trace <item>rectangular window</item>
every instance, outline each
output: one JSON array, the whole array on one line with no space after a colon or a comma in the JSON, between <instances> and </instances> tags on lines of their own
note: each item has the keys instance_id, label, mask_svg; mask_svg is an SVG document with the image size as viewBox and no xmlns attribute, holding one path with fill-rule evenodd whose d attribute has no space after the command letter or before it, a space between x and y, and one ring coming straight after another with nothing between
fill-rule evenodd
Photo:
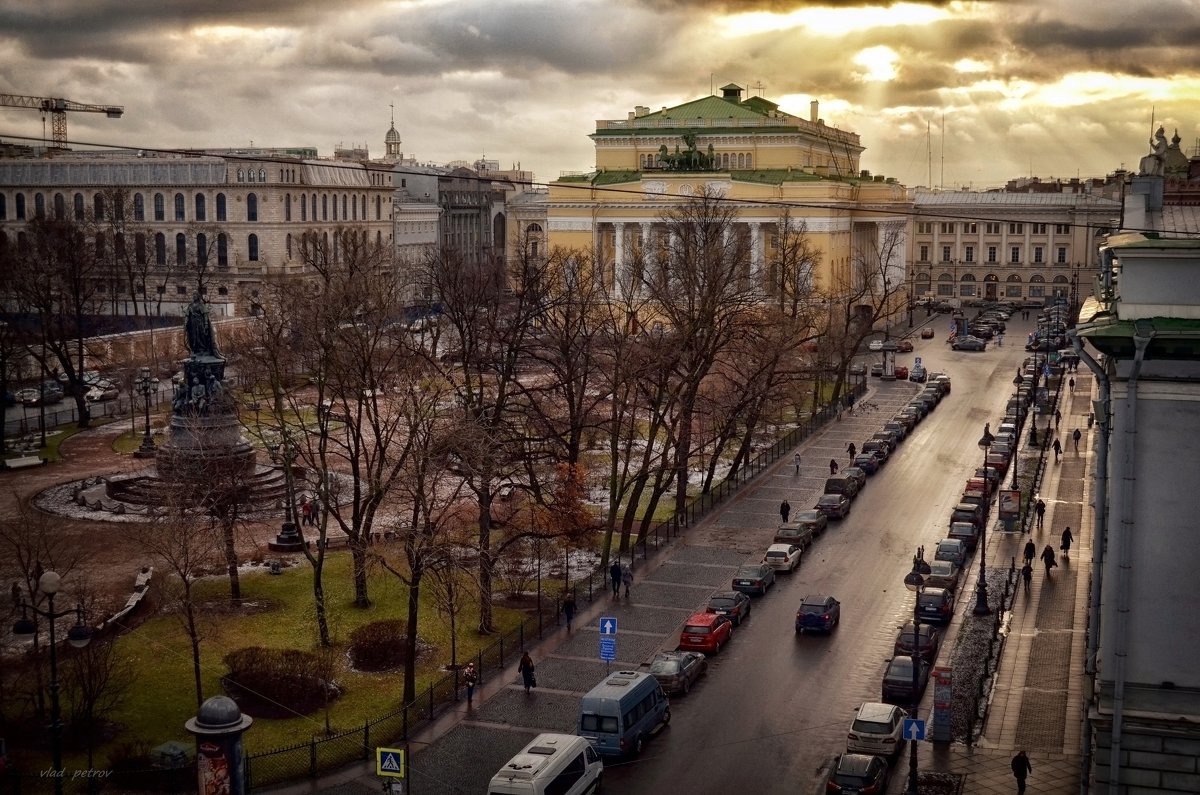
<instances>
[{"instance_id":1,"label":"rectangular window","mask_svg":"<svg viewBox=\"0 0 1200 795\"><path fill-rule=\"evenodd\" d=\"M1065 235L1070 233L1071 229L1069 224L1055 224L1055 234Z\"/></svg>"},{"instance_id":2,"label":"rectangular window","mask_svg":"<svg viewBox=\"0 0 1200 795\"><path fill-rule=\"evenodd\" d=\"M964 258L966 262L971 263L975 261L974 254L974 246L966 246L964 253Z\"/></svg>"},{"instance_id":3,"label":"rectangular window","mask_svg":"<svg viewBox=\"0 0 1200 795\"><path fill-rule=\"evenodd\" d=\"M1012 246L1011 248L1010 263L1020 263L1020 246Z\"/></svg>"},{"instance_id":4,"label":"rectangular window","mask_svg":"<svg viewBox=\"0 0 1200 795\"><path fill-rule=\"evenodd\" d=\"M968 283L961 285L960 294L961 297L971 297L975 295L975 285Z\"/></svg>"},{"instance_id":5,"label":"rectangular window","mask_svg":"<svg viewBox=\"0 0 1200 795\"><path fill-rule=\"evenodd\" d=\"M1045 287L1042 285L1031 285L1029 288L1029 298L1045 298Z\"/></svg>"},{"instance_id":6,"label":"rectangular window","mask_svg":"<svg viewBox=\"0 0 1200 795\"><path fill-rule=\"evenodd\" d=\"M988 248L987 261L990 263L997 263L997 246L989 246Z\"/></svg>"},{"instance_id":7,"label":"rectangular window","mask_svg":"<svg viewBox=\"0 0 1200 795\"><path fill-rule=\"evenodd\" d=\"M952 222L942 222L940 225L940 232L943 234L955 234L955 224Z\"/></svg>"},{"instance_id":8,"label":"rectangular window","mask_svg":"<svg viewBox=\"0 0 1200 795\"><path fill-rule=\"evenodd\" d=\"M1056 257L1056 262L1060 264L1065 264L1067 261L1067 249L1064 245L1057 248Z\"/></svg>"},{"instance_id":9,"label":"rectangular window","mask_svg":"<svg viewBox=\"0 0 1200 795\"><path fill-rule=\"evenodd\" d=\"M919 262L929 262L929 245L922 245L920 247Z\"/></svg>"},{"instance_id":10,"label":"rectangular window","mask_svg":"<svg viewBox=\"0 0 1200 795\"><path fill-rule=\"evenodd\" d=\"M942 262L947 262L951 261L951 246L942 246Z\"/></svg>"},{"instance_id":11,"label":"rectangular window","mask_svg":"<svg viewBox=\"0 0 1200 795\"><path fill-rule=\"evenodd\" d=\"M1021 297L1021 287L1018 285L1007 285L1005 289L1005 296L1011 298L1017 298Z\"/></svg>"},{"instance_id":12,"label":"rectangular window","mask_svg":"<svg viewBox=\"0 0 1200 795\"><path fill-rule=\"evenodd\" d=\"M937 292L939 296L944 296L953 297L953 284L948 282L939 282Z\"/></svg>"},{"instance_id":13,"label":"rectangular window","mask_svg":"<svg viewBox=\"0 0 1200 795\"><path fill-rule=\"evenodd\" d=\"M187 287L182 285L177 285L177 294L182 295L187 295Z\"/></svg>"},{"instance_id":14,"label":"rectangular window","mask_svg":"<svg viewBox=\"0 0 1200 795\"><path fill-rule=\"evenodd\" d=\"M1009 223L1009 234L1024 234L1024 223Z\"/></svg>"},{"instance_id":15,"label":"rectangular window","mask_svg":"<svg viewBox=\"0 0 1200 795\"><path fill-rule=\"evenodd\" d=\"M1033 260L1035 264L1041 264L1043 261L1043 247L1039 246L1035 246L1033 253L1034 253Z\"/></svg>"},{"instance_id":16,"label":"rectangular window","mask_svg":"<svg viewBox=\"0 0 1200 795\"><path fill-rule=\"evenodd\" d=\"M1043 223L1036 223L1032 225L1032 233L1038 235L1045 235L1047 232L1047 224Z\"/></svg>"},{"instance_id":17,"label":"rectangular window","mask_svg":"<svg viewBox=\"0 0 1200 795\"><path fill-rule=\"evenodd\" d=\"M930 222L919 222L917 225L917 230L918 234L932 234L933 230L933 224Z\"/></svg>"},{"instance_id":18,"label":"rectangular window","mask_svg":"<svg viewBox=\"0 0 1200 795\"><path fill-rule=\"evenodd\" d=\"M999 235L1001 232L1001 223L987 223L985 228L986 234L993 235Z\"/></svg>"},{"instance_id":19,"label":"rectangular window","mask_svg":"<svg viewBox=\"0 0 1200 795\"><path fill-rule=\"evenodd\" d=\"M963 226L964 226L964 230L963 230L965 234L978 234L978 224L975 222L965 222Z\"/></svg>"}]
</instances>

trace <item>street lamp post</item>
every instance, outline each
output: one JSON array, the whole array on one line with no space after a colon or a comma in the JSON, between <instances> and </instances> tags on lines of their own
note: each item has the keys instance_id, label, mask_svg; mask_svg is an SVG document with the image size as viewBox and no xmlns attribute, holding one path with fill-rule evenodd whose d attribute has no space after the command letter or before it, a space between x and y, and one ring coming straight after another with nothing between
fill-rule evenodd
<instances>
[{"instance_id":1,"label":"street lamp post","mask_svg":"<svg viewBox=\"0 0 1200 795\"><path fill-rule=\"evenodd\" d=\"M144 404L145 432L143 440L135 455L139 457L154 457L156 448L152 439L151 434L149 414L150 400L151 395L158 391L159 379L152 377L148 367L140 367L138 376L134 381L134 387L142 397Z\"/></svg>"},{"instance_id":2,"label":"street lamp post","mask_svg":"<svg viewBox=\"0 0 1200 795\"><path fill-rule=\"evenodd\" d=\"M37 629L35 621L27 617L28 611L47 619L49 624L50 682L49 687L51 698L51 743L54 789L56 795L63 795L62 749L61 744L62 725L60 716L59 687L57 668L57 641L55 623L58 619L72 614L76 614L76 623L67 633L68 643L77 648L84 648L90 641L92 632L83 622L83 605L58 612L54 611L54 599L61 585L61 578L56 572L48 571L42 574L38 581L38 590L48 598L47 610L43 610L32 604L22 600L19 606L23 616L13 626L13 635L21 638L35 636Z\"/></svg>"},{"instance_id":3,"label":"street lamp post","mask_svg":"<svg viewBox=\"0 0 1200 795\"><path fill-rule=\"evenodd\" d=\"M990 502L990 497L983 501L983 518L978 545L979 557L979 574L977 586L977 600L973 611L975 615L987 615L991 613L988 601L985 571L986 543L986 532L988 521ZM984 434L980 441L980 445L984 448L985 453L984 462L984 478L985 486L990 488L988 456L993 438L989 429L985 426Z\"/></svg>"},{"instance_id":4,"label":"street lamp post","mask_svg":"<svg viewBox=\"0 0 1200 795\"><path fill-rule=\"evenodd\" d=\"M916 719L919 709L919 675L920 597L924 584L924 576L930 573L931 569L923 557L925 547L919 547L913 559L913 571L904 578L904 586L914 593L912 665L913 677L909 717ZM918 795L918 753L916 740L910 740L909 778L907 795Z\"/></svg>"}]
</instances>

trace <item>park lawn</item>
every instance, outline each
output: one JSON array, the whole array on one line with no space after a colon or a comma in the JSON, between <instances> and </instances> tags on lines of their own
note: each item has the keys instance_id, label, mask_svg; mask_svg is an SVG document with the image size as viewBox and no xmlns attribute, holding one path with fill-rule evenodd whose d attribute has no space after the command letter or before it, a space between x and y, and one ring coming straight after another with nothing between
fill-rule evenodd
<instances>
[{"instance_id":1,"label":"park lawn","mask_svg":"<svg viewBox=\"0 0 1200 795\"><path fill-rule=\"evenodd\" d=\"M224 693L219 680L228 671L222 659L228 652L249 646L311 650L318 649L311 593L311 568L303 561L280 576L271 576L263 570L241 575L245 614L237 617L223 607L228 601L228 580L219 577L198 584L198 599L208 608L202 627L201 655L204 698ZM191 744L183 723L195 713L190 643L176 615L160 615L118 640L119 651L133 659L139 681L113 719L124 725L119 743L139 742L151 747L172 739ZM327 556L324 577L331 632L341 672L337 678L344 692L330 707L330 723L333 731L361 727L365 721L399 709L402 692L402 671L366 674L349 671L346 653L349 635L358 626L383 619L404 618L407 588L390 573L373 571L368 578L372 607L362 611L353 606L350 553L338 551ZM246 736L247 752L255 753L293 745L325 732L323 709L288 720L257 718ZM450 661L450 624L436 609L432 599L423 598L419 638L436 649L422 659L417 678L418 693L445 674L441 668ZM459 615L458 655L461 660L495 641L495 637L477 635L477 605L472 602ZM516 627L523 618L521 612L495 607L496 630L504 633Z\"/></svg>"}]
</instances>

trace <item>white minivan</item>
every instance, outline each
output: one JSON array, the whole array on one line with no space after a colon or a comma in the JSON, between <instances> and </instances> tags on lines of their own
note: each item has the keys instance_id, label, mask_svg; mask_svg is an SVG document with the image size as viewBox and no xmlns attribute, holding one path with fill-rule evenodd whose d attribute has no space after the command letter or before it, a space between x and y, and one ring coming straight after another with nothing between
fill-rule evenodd
<instances>
[{"instance_id":1,"label":"white minivan","mask_svg":"<svg viewBox=\"0 0 1200 795\"><path fill-rule=\"evenodd\" d=\"M537 736L531 743L505 764L491 780L488 790L489 795L581 795L600 792L603 763L587 739L574 735L545 733Z\"/></svg>"}]
</instances>

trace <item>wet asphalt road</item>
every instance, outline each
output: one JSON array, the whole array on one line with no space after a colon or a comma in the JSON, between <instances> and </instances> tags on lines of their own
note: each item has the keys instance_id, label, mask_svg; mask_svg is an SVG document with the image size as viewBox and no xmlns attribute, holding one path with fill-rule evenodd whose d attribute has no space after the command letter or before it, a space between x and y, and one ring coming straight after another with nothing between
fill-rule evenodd
<instances>
[{"instance_id":1,"label":"wet asphalt road","mask_svg":"<svg viewBox=\"0 0 1200 795\"><path fill-rule=\"evenodd\" d=\"M934 316L935 340L914 339L915 352L897 355L897 363L911 365L918 355L930 371L950 374L954 390L914 431L855 501L848 519L833 523L805 554L797 572L782 576L720 653L710 658L709 674L686 696L671 699L672 723L648 743L640 759L605 764L605 792L643 795L670 793L820 793L833 757L842 750L854 708L863 701L879 699L879 685L898 628L912 612L912 596L902 586L917 544L930 548L945 535L949 511L984 454L977 444L985 422L996 422L1010 394L1030 322L1010 321L1008 338L1018 343L980 353L952 352L944 342L947 316ZM802 475L794 476L790 455L664 554L660 562L637 574L632 600L606 603L600 613L619 617L618 666L632 669L659 649L674 648L682 621L705 604L710 591L727 588L736 565L762 556L779 521L779 504L786 497L795 513L812 506L821 492L831 457L844 467L848 442L860 445L918 391L919 385L871 379L878 411L847 416L804 444ZM412 760L414 793L483 793L491 774L538 731L572 732L579 697L603 678L596 627L585 625L538 663L539 688L527 696L515 681ZM807 593L831 593L842 601L842 624L829 636L794 635L794 610ZM956 613L971 606L964 598Z\"/></svg>"}]
</instances>

